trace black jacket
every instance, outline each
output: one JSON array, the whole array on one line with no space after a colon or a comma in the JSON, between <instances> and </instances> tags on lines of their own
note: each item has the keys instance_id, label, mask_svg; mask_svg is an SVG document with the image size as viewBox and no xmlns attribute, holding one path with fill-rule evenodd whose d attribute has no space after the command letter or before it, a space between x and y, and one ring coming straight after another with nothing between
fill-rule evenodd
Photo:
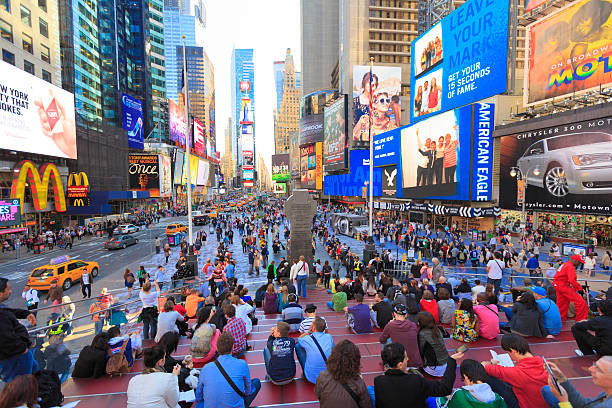
<instances>
[{"instance_id":1,"label":"black jacket","mask_svg":"<svg viewBox=\"0 0 612 408\"><path fill-rule=\"evenodd\" d=\"M104 376L106 373L106 368L107 352L90 346L85 346L81 351L77 360L75 363L72 377L77 378L98 378Z\"/></svg>"},{"instance_id":2,"label":"black jacket","mask_svg":"<svg viewBox=\"0 0 612 408\"><path fill-rule=\"evenodd\" d=\"M0 303L0 361L22 354L30 347L31 343L27 330L17 319L24 319L32 312L22 309L12 309Z\"/></svg>"},{"instance_id":3,"label":"black jacket","mask_svg":"<svg viewBox=\"0 0 612 408\"><path fill-rule=\"evenodd\" d=\"M409 373L405 373L397 369L389 369L382 375L375 378L374 380L375 402L376 408L394 408L406 405L408 395L410 400L410 406L417 408L427 408L427 397L440 397L450 395L453 390L453 386L456 375L456 361L450 357L447 361L447 366L444 375L440 381L425 379L422 375Z\"/></svg>"},{"instance_id":4,"label":"black jacket","mask_svg":"<svg viewBox=\"0 0 612 408\"><path fill-rule=\"evenodd\" d=\"M572 327L572 331L577 338L576 333L580 333L581 334L586 333L587 330L595 332L595 339L593 347L597 354L602 355L612 355L612 316L600 316L590 320L577 323Z\"/></svg>"},{"instance_id":5,"label":"black jacket","mask_svg":"<svg viewBox=\"0 0 612 408\"><path fill-rule=\"evenodd\" d=\"M548 333L545 327L544 328L542 313L539 308L534 309L528 309L524 303L516 302L512 308L513 316L510 323L510 326L513 332L525 336L546 337Z\"/></svg>"}]
</instances>

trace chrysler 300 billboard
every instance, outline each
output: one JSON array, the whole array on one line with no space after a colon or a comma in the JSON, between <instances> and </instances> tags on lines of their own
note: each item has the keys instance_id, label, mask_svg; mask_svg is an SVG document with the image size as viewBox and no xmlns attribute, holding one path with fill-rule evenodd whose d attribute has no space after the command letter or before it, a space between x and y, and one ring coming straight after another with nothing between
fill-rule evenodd
<instances>
[{"instance_id":1,"label":"chrysler 300 billboard","mask_svg":"<svg viewBox=\"0 0 612 408\"><path fill-rule=\"evenodd\" d=\"M517 208L517 178L523 177L525 188L525 204L528 209L594 213L610 213L612 206L612 117L611 117L544 128L536 128L522 133L501 137L500 172L500 185L504 187L500 189L500 203L503 208Z\"/></svg>"}]
</instances>

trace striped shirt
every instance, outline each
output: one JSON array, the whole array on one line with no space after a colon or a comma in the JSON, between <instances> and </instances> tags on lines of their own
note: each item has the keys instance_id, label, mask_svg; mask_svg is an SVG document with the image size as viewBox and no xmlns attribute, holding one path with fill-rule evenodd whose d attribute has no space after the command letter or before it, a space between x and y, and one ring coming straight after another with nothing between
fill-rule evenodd
<instances>
[{"instance_id":1,"label":"striped shirt","mask_svg":"<svg viewBox=\"0 0 612 408\"><path fill-rule=\"evenodd\" d=\"M310 327L316 316L312 316L314 317L306 317L300 324L299 331L302 333L306 333L308 332ZM326 322L326 326L325 329L327 329L327 323L325 317L320 317Z\"/></svg>"},{"instance_id":2,"label":"striped shirt","mask_svg":"<svg viewBox=\"0 0 612 408\"><path fill-rule=\"evenodd\" d=\"M458 142L459 141L455 140L445 147L444 152L444 168L452 167L457 165L457 148Z\"/></svg>"}]
</instances>

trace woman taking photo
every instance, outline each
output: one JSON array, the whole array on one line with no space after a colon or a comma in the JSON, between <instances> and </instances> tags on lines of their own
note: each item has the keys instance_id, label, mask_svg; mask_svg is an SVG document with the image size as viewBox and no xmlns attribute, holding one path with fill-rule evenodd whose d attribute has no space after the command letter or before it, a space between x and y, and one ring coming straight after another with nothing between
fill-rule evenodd
<instances>
[{"instance_id":1,"label":"woman taking photo","mask_svg":"<svg viewBox=\"0 0 612 408\"><path fill-rule=\"evenodd\" d=\"M320 373L316 381L314 392L320 403L320 408L335 408L339 407L348 408L372 408L372 403L371 398L365 383L360 374L360 353L358 347L353 343L348 340L344 340L334 347L327 361L327 370Z\"/></svg>"},{"instance_id":2,"label":"woman taking photo","mask_svg":"<svg viewBox=\"0 0 612 408\"><path fill-rule=\"evenodd\" d=\"M139 294L142 304L141 319L143 323L143 339L145 340L156 337L158 312L157 308L159 292L159 288L156 281L154 282L156 290L154 291L151 290L152 286L150 281L146 280L143 284L142 288Z\"/></svg>"},{"instance_id":3,"label":"woman taking photo","mask_svg":"<svg viewBox=\"0 0 612 408\"><path fill-rule=\"evenodd\" d=\"M177 364L172 368L172 373L167 373L164 368L165 362L165 350L159 346L155 346L144 350L144 362L145 368L141 374L134 377L130 380L127 390L127 408L153 407L164 408L176 408L178 405L179 393L178 376L181 370L181 366Z\"/></svg>"}]
</instances>

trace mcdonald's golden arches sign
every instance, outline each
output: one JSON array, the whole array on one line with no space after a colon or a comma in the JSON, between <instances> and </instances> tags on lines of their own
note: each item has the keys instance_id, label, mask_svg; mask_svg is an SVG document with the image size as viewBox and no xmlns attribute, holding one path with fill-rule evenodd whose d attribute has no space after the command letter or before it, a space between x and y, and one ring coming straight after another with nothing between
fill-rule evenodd
<instances>
[{"instance_id":1,"label":"mcdonald's golden arches sign","mask_svg":"<svg viewBox=\"0 0 612 408\"><path fill-rule=\"evenodd\" d=\"M72 173L69 175L67 189L67 195L70 206L79 207L86 206L90 206L90 199L88 195L89 191L89 184L87 174L84 172L79 172L77 173Z\"/></svg>"},{"instance_id":2,"label":"mcdonald's golden arches sign","mask_svg":"<svg viewBox=\"0 0 612 408\"><path fill-rule=\"evenodd\" d=\"M66 204L63 184L57 167L51 163L45 163L38 169L30 160L23 160L17 164L14 170L11 192L11 199L19 199L22 213L26 184L28 181L32 196L34 208L38 211L42 211L47 208L47 204L49 188L49 183L52 183L55 206L55 212L66 212Z\"/></svg>"}]
</instances>

